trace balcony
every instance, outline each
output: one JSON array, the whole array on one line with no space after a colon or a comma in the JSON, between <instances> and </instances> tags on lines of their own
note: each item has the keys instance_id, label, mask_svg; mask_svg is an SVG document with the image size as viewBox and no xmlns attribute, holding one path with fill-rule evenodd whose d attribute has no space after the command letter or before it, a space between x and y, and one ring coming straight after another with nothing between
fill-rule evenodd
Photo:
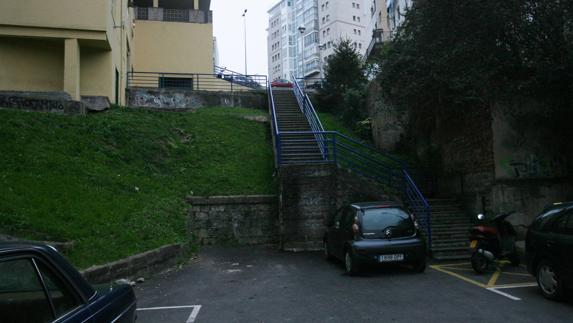
<instances>
[{"instance_id":1,"label":"balcony","mask_svg":"<svg viewBox=\"0 0 573 323\"><path fill-rule=\"evenodd\" d=\"M369 59L379 53L383 43L386 42L391 41L392 35L393 34L389 31L385 31L381 29L377 29L373 31L373 34L372 39L368 48L366 52L366 58Z\"/></svg>"},{"instance_id":2,"label":"balcony","mask_svg":"<svg viewBox=\"0 0 573 323\"><path fill-rule=\"evenodd\" d=\"M188 9L172 9L164 8L142 7L135 7L135 19L138 20L171 22L198 23L208 24L212 22L212 11L208 11Z\"/></svg>"}]
</instances>

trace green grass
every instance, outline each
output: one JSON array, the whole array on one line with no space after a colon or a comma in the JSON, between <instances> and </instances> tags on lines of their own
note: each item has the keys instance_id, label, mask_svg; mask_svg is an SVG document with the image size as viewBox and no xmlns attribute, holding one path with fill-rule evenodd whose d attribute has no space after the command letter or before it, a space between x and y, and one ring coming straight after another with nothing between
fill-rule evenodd
<instances>
[{"instance_id":1,"label":"green grass","mask_svg":"<svg viewBox=\"0 0 573 323\"><path fill-rule=\"evenodd\" d=\"M191 113L166 113L127 109L116 109L84 117L61 116L0 109L0 232L30 239L65 241L75 240L74 247L68 256L75 265L84 268L91 265L104 263L170 243L187 241L185 196L193 195L268 194L276 193L276 186L272 179L273 159L267 125L245 120L242 116L266 114L259 110L232 108L210 108Z\"/></svg>"},{"instance_id":2,"label":"green grass","mask_svg":"<svg viewBox=\"0 0 573 323\"><path fill-rule=\"evenodd\" d=\"M369 146L374 147L374 143L370 141L366 141L360 138L354 133L352 129L344 124L344 122L335 116L329 113L323 112L319 112L318 115L325 130L328 131L336 131L353 139ZM408 165L412 167L416 167L419 163L417 158L413 154L400 152L394 152L389 155L404 162ZM360 145L354 144L349 145L361 149L362 149Z\"/></svg>"},{"instance_id":3,"label":"green grass","mask_svg":"<svg viewBox=\"0 0 573 323\"><path fill-rule=\"evenodd\" d=\"M358 138L355 134L352 129L348 127L339 119L335 116L329 113L323 112L318 112L318 116L323 126L326 131L337 131L349 137L354 138Z\"/></svg>"}]
</instances>

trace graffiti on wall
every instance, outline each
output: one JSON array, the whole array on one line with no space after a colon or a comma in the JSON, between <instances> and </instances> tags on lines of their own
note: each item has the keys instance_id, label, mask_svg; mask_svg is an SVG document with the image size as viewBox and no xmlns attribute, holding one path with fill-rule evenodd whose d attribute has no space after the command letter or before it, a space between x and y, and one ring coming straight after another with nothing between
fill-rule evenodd
<instances>
[{"instance_id":1,"label":"graffiti on wall","mask_svg":"<svg viewBox=\"0 0 573 323\"><path fill-rule=\"evenodd\" d=\"M509 176L513 178L551 178L567 176L569 167L566 158L557 156L545 156L541 157L535 154L531 154L524 158L512 158L506 163L506 167L504 167Z\"/></svg>"}]
</instances>

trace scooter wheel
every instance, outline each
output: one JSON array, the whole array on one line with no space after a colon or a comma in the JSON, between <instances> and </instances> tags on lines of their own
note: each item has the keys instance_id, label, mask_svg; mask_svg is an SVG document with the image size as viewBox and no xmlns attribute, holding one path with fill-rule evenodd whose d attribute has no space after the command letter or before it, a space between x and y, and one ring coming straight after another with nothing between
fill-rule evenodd
<instances>
[{"instance_id":1,"label":"scooter wheel","mask_svg":"<svg viewBox=\"0 0 573 323\"><path fill-rule=\"evenodd\" d=\"M476 273L481 274L485 273L487 269L488 265L488 261L486 257L482 254L478 253L474 253L471 257L471 263L472 267Z\"/></svg>"}]
</instances>

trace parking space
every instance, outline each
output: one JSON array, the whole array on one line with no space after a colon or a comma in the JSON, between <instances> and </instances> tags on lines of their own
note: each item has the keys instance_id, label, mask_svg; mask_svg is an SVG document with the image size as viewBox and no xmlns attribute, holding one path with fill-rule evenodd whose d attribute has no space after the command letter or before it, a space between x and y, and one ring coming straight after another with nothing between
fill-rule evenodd
<instances>
[{"instance_id":1,"label":"parking space","mask_svg":"<svg viewBox=\"0 0 573 323\"><path fill-rule=\"evenodd\" d=\"M149 323L166 322L194 323L196 320L201 308L201 305L185 305L181 306L169 306L155 307L137 308L137 322Z\"/></svg>"},{"instance_id":2,"label":"parking space","mask_svg":"<svg viewBox=\"0 0 573 323\"><path fill-rule=\"evenodd\" d=\"M147 279L136 287L138 302L138 322L190 322L191 313L196 310L195 322L373 322L387 321L408 322L570 322L573 315L573 301L560 303L546 300L533 285L535 281L528 275L523 267L515 268L503 263L500 269L484 275L475 275L468 262L436 263L420 275L403 266L385 266L369 268L358 276L346 276L341 262L324 260L320 252L289 253L262 247L206 247L199 253L198 257L182 268ZM202 305L195 309L194 304ZM179 308L173 305L188 306Z\"/></svg>"},{"instance_id":3,"label":"parking space","mask_svg":"<svg viewBox=\"0 0 573 323\"><path fill-rule=\"evenodd\" d=\"M537 286L535 278L528 273L524 265L517 266L513 266L507 261L499 261L495 269L487 273L479 274L474 271L468 260L464 262L449 263L432 265L431 268L448 275L456 279L459 279L478 287L486 289L497 294L508 298L515 301L521 300L523 298L513 295L514 290L521 289L535 289ZM521 294L521 292L515 292Z\"/></svg>"}]
</instances>

